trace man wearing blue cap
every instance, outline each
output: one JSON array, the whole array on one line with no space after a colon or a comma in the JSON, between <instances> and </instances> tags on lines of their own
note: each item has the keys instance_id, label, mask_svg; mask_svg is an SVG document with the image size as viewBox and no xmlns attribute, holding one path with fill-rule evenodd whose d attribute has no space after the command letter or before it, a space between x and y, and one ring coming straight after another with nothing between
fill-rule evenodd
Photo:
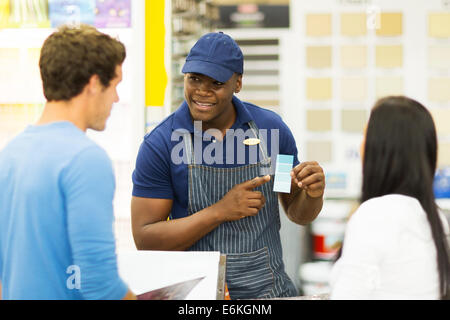
<instances>
[{"instance_id":1,"label":"man wearing blue cap","mask_svg":"<svg viewBox=\"0 0 450 320\"><path fill-rule=\"evenodd\" d=\"M232 299L284 297L297 295L296 289L284 269L279 231L280 224L278 194L273 191L273 180L270 176L273 160L280 153L294 156L294 168L291 173L292 185L290 193L280 193L279 198L289 218L296 223L304 225L315 219L322 207L325 182L323 170L316 162L305 162L299 165L295 141L289 129L279 116L273 112L239 100L234 94L242 89L243 55L237 43L229 36L220 32L203 35L190 51L182 70L184 74L185 100L179 108L145 137L139 152L133 177L132 219L133 233L137 248L145 250L176 250L219 251L227 255L226 282ZM259 150L254 158L252 151Z\"/></svg>"}]
</instances>

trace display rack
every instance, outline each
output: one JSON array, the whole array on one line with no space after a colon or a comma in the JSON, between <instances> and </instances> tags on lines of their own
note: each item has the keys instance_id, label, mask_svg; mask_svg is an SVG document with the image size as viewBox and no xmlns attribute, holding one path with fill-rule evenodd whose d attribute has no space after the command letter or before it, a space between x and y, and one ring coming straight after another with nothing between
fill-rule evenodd
<instances>
[{"instance_id":1,"label":"display rack","mask_svg":"<svg viewBox=\"0 0 450 320\"><path fill-rule=\"evenodd\" d=\"M190 49L201 36L206 33L214 30L217 24L219 17L217 6L213 4L211 0L172 0L171 53L171 59L170 86L171 92L169 104L171 111L175 111L184 100L184 93L183 74L181 70L185 62L185 59L188 54Z\"/></svg>"},{"instance_id":2,"label":"display rack","mask_svg":"<svg viewBox=\"0 0 450 320\"><path fill-rule=\"evenodd\" d=\"M279 45L279 38L266 36L262 38L241 37L236 40L244 55L244 65L243 88L237 96L242 100L273 111L279 114L281 113L280 106L280 67L279 62L280 58Z\"/></svg>"}]
</instances>

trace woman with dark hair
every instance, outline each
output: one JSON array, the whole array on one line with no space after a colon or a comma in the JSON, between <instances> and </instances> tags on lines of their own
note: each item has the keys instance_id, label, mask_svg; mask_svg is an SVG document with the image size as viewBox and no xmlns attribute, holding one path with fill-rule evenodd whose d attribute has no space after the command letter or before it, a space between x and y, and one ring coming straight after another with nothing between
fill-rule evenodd
<instances>
[{"instance_id":1,"label":"woman with dark hair","mask_svg":"<svg viewBox=\"0 0 450 320\"><path fill-rule=\"evenodd\" d=\"M433 183L437 159L437 137L433 120L427 109L418 102L406 97L386 97L378 101L372 110L361 148L361 156L363 160L363 176L361 205L351 217L348 223L341 255L333 267L331 278L331 299L450 299L450 269L449 246L447 240L449 229L447 219L438 211L433 192Z\"/></svg>"}]
</instances>

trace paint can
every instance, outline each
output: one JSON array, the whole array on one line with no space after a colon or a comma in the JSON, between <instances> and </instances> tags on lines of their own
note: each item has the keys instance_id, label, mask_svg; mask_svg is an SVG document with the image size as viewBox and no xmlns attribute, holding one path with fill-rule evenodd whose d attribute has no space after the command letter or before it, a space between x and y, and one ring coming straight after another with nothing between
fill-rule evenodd
<instances>
[{"instance_id":1,"label":"paint can","mask_svg":"<svg viewBox=\"0 0 450 320\"><path fill-rule=\"evenodd\" d=\"M321 212L314 222L311 225L312 247L312 253L313 259L326 260L333 260L335 256L342 244L344 237L347 220L352 207L352 203L347 201L337 201L326 200Z\"/></svg>"}]
</instances>

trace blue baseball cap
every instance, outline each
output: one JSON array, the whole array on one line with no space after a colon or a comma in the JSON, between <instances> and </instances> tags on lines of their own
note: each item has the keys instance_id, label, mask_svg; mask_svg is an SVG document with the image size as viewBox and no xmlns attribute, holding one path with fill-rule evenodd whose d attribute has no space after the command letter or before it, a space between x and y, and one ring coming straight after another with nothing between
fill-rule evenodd
<instances>
[{"instance_id":1,"label":"blue baseball cap","mask_svg":"<svg viewBox=\"0 0 450 320\"><path fill-rule=\"evenodd\" d=\"M220 31L216 33L209 33L202 36L191 49L186 59L186 61L182 69L182 73L200 73L223 83L229 80L234 73L243 74L243 54L237 43L229 36Z\"/></svg>"}]
</instances>

